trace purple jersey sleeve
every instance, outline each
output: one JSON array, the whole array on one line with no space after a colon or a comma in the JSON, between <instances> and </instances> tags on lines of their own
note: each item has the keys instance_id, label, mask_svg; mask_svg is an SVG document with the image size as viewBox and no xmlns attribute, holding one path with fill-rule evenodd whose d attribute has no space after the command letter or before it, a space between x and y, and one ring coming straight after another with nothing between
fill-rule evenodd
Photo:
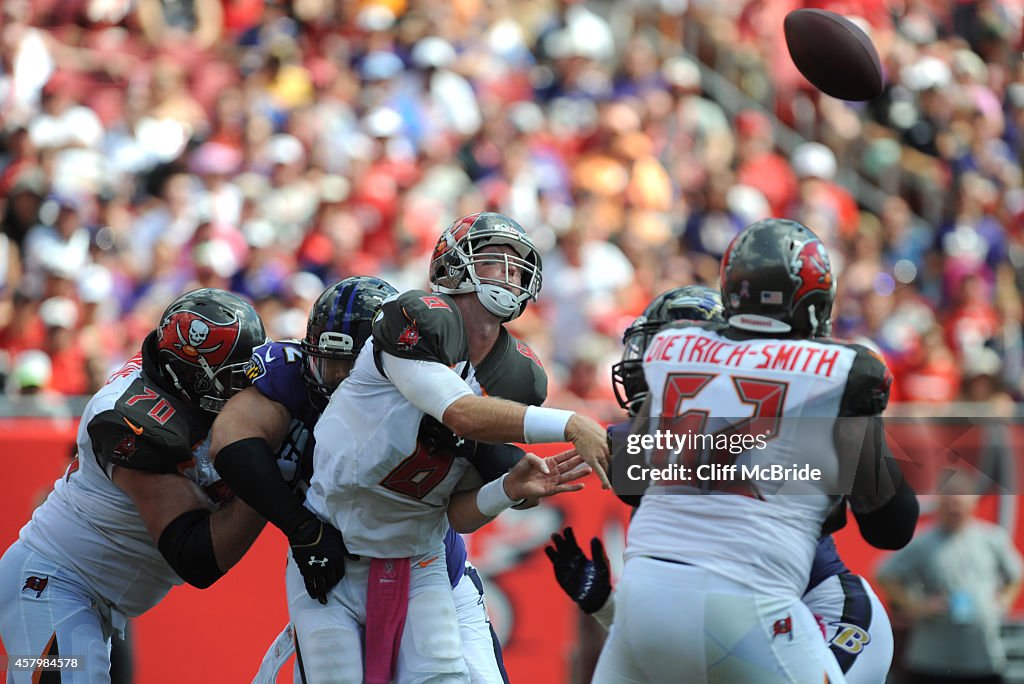
<instances>
[{"instance_id":1,"label":"purple jersey sleeve","mask_svg":"<svg viewBox=\"0 0 1024 684\"><path fill-rule=\"evenodd\" d=\"M308 391L302 374L303 354L298 343L270 341L254 348L252 356L246 368L246 374L252 383L264 396L285 406L293 418L302 418L309 404Z\"/></svg>"},{"instance_id":2,"label":"purple jersey sleeve","mask_svg":"<svg viewBox=\"0 0 1024 684\"><path fill-rule=\"evenodd\" d=\"M447 569L451 585L454 588L459 582L464 574L467 557L467 552L465 543L461 535L457 534L452 528L449 528L444 540L446 552Z\"/></svg>"},{"instance_id":3,"label":"purple jersey sleeve","mask_svg":"<svg viewBox=\"0 0 1024 684\"><path fill-rule=\"evenodd\" d=\"M805 594L813 589L830 577L849 571L840 557L832 536L821 537L816 548L809 581Z\"/></svg>"}]
</instances>

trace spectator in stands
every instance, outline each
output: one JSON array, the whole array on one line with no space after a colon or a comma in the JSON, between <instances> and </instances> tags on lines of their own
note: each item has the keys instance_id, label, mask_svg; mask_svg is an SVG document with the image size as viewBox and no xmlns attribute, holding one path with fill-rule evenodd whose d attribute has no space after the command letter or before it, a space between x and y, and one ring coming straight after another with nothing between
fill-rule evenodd
<instances>
[{"instance_id":1,"label":"spectator in stands","mask_svg":"<svg viewBox=\"0 0 1024 684\"><path fill-rule=\"evenodd\" d=\"M179 45L182 52L193 51L202 51L213 46L221 36L223 25L223 10L220 0L194 0L190 2L179 2L172 0L137 0L138 17L146 38L152 45L165 48L169 44Z\"/></svg>"},{"instance_id":2,"label":"spectator in stands","mask_svg":"<svg viewBox=\"0 0 1024 684\"><path fill-rule=\"evenodd\" d=\"M46 271L58 270L73 273L85 267L90 261L89 252L90 238L88 229L84 225L83 208L80 198L67 194L53 196L48 203L49 222L38 224L29 231L25 238L24 253L25 276L31 289L38 294L42 293Z\"/></svg>"},{"instance_id":3,"label":"spectator in stands","mask_svg":"<svg viewBox=\"0 0 1024 684\"><path fill-rule=\"evenodd\" d=\"M39 316L45 328L45 335L41 349L48 354L53 368L53 376L49 386L56 391L66 395L76 395L85 394L88 388L88 380L86 372L86 353L81 347L77 334L79 313L76 303L65 296L54 296L43 301L39 309Z\"/></svg>"},{"instance_id":4,"label":"spectator in stands","mask_svg":"<svg viewBox=\"0 0 1024 684\"><path fill-rule=\"evenodd\" d=\"M773 216L784 216L797 197L797 180L788 161L775 151L774 133L771 121L763 113L753 110L743 110L737 116L735 122L737 141L736 178L737 182L753 187L761 191L769 202Z\"/></svg>"},{"instance_id":5,"label":"spectator in stands","mask_svg":"<svg viewBox=\"0 0 1024 684\"><path fill-rule=\"evenodd\" d=\"M596 334L612 341L641 303L669 285L708 279L734 214L750 221L800 211L828 240L835 264L857 262L856 286L837 310L842 328L873 338L893 360L898 392L905 373L909 396L930 400L957 396L961 382L958 359L928 331L959 316L955 294L963 273L974 272L992 287L1012 267L1024 283L1024 180L1012 160L1024 150L1024 75L1005 49L1020 33L1020 12L1008 12L994 43L986 35L996 3L905 3L894 7L891 26L881 2L818 1L818 5L866 17L891 82L885 96L863 109L816 96L795 72L777 27L792 2L689 3L686 32L672 31L685 3L604 3L593 0L558 0L522 13L494 4L343 3L326 0L139 0L3 0L0 30L0 191L6 248L0 248L0 349L12 354L43 342L36 311L47 296L67 296L80 261L39 265L40 249L24 245L28 230L55 223L43 198L73 196L80 210L58 212L81 223L90 239L85 260L109 269L115 314L109 325L125 331L123 343L96 344L95 323L73 331L97 369L117 363L152 321L151 302L174 297L191 282L231 282L270 307L290 276L301 269L327 279L372 272L418 287L435 226L472 211L495 207L522 216L553 272L563 269L567 290L544 300L535 312L560 326L538 343L558 350L554 372L569 373L575 336ZM910 143L885 170L890 198L878 212L881 235L856 236L865 223L840 181L859 155L850 133L855 128L874 141ZM1019 307L997 292L998 339L988 338L1006 365L1005 387L1020 396ZM771 113L783 112L804 134L821 137L809 146L785 131ZM195 234L204 210L231 247ZM32 286L15 308L12 290L21 270ZM734 99L725 80L759 102ZM16 334L8 323L16 318L30 327ZM565 235L569 225L586 228L586 235ZM898 175L913 164L914 181ZM929 321L912 299L931 308Z\"/></svg>"},{"instance_id":6,"label":"spectator in stands","mask_svg":"<svg viewBox=\"0 0 1024 684\"><path fill-rule=\"evenodd\" d=\"M1022 576L1022 558L1013 541L1003 528L976 518L974 513L978 498L970 481L953 478L938 498L937 522L933 527L917 535L907 547L888 558L878 570L878 581L896 609L913 623L904 661L910 684L937 684L949 682L988 684L1001 682L1006 661L999 633L1000 623L1017 596Z\"/></svg>"},{"instance_id":7,"label":"spectator in stands","mask_svg":"<svg viewBox=\"0 0 1024 684\"><path fill-rule=\"evenodd\" d=\"M839 238L848 239L855 235L858 229L859 210L854 199L847 190L835 182L838 166L836 156L830 148L819 142L806 142L797 147L791 157L792 168L799 182L798 197L794 206L790 207L790 215L797 217L813 214L825 218L830 225L824 225L808 222L820 234L824 233L823 239L831 248L836 245Z\"/></svg>"},{"instance_id":8,"label":"spectator in stands","mask_svg":"<svg viewBox=\"0 0 1024 684\"><path fill-rule=\"evenodd\" d=\"M19 414L24 415L60 418L71 418L70 407L63 401L60 393L51 389L53 370L49 356L43 350L25 350L16 357L11 374L9 391L16 397L14 406Z\"/></svg>"}]
</instances>

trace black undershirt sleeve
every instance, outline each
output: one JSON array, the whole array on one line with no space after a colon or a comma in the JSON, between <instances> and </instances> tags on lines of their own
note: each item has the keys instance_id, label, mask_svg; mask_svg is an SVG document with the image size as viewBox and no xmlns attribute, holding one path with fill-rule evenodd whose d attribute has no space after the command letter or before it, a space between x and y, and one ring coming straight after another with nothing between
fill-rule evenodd
<instances>
[{"instance_id":1,"label":"black undershirt sleeve","mask_svg":"<svg viewBox=\"0 0 1024 684\"><path fill-rule=\"evenodd\" d=\"M892 550L900 549L907 545L913 536L919 514L919 506L916 495L908 483L901 479L894 496L880 508L868 513L853 512L862 536L869 544L879 549Z\"/></svg>"},{"instance_id":2,"label":"black undershirt sleeve","mask_svg":"<svg viewBox=\"0 0 1024 684\"><path fill-rule=\"evenodd\" d=\"M913 535L919 515L919 507L915 493L905 479L885 439L883 419L879 416L862 418L864 427L863 440L857 458L857 466L849 501L863 538L877 548L890 550L902 548L908 543Z\"/></svg>"},{"instance_id":3,"label":"black undershirt sleeve","mask_svg":"<svg viewBox=\"0 0 1024 684\"><path fill-rule=\"evenodd\" d=\"M522 449L512 444L498 444L478 443L476 450L470 461L476 469L485 483L494 481L506 473L523 458L526 452Z\"/></svg>"},{"instance_id":4,"label":"black undershirt sleeve","mask_svg":"<svg viewBox=\"0 0 1024 684\"><path fill-rule=\"evenodd\" d=\"M315 516L303 506L284 480L277 465L275 454L264 438L253 437L236 441L222 448L217 455L214 465L217 471L238 497L289 537L305 522Z\"/></svg>"},{"instance_id":5,"label":"black undershirt sleeve","mask_svg":"<svg viewBox=\"0 0 1024 684\"><path fill-rule=\"evenodd\" d=\"M184 513L169 523L162 533L158 541L158 548L173 570L187 583L201 589L207 588L224 574L217 565L211 534L209 510L195 509Z\"/></svg>"}]
</instances>

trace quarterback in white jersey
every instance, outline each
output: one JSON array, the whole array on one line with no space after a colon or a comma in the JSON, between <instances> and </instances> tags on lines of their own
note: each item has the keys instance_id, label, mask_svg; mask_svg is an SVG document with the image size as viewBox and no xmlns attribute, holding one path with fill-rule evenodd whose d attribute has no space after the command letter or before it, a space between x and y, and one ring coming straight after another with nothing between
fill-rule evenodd
<instances>
[{"instance_id":1,"label":"quarterback in white jersey","mask_svg":"<svg viewBox=\"0 0 1024 684\"><path fill-rule=\"evenodd\" d=\"M605 481L608 447L601 426L575 413L532 407L482 395L476 378L505 338L501 325L519 315L540 289L540 258L527 234L515 221L503 215L487 212L460 218L441 235L431 263L432 292L410 291L384 304L374 323L372 339L366 343L347 379L333 395L315 429L314 471L305 505L340 531L349 550L363 560L346 563L346 574L321 607L303 595L297 572L288 569L289 610L297 633L333 646L313 654L302 652L308 681L468 681L445 564L443 538L450 522L458 532L470 532L520 500L578 489L571 481L589 470L576 467L585 460ZM489 442L573 442L580 456L568 452L547 462L529 454L508 474L480 488L456 494L469 465L449 452L431 452L418 441L421 424L429 416L463 438ZM539 367L531 350L520 343L517 351L527 362L515 382L528 389ZM517 398L513 390L501 396Z\"/></svg>"},{"instance_id":2,"label":"quarterback in white jersey","mask_svg":"<svg viewBox=\"0 0 1024 684\"><path fill-rule=\"evenodd\" d=\"M892 549L908 542L916 517L916 499L885 454L879 415L886 405L891 380L883 363L864 348L825 340L835 287L826 251L812 231L793 221L771 219L751 225L732 242L723 259L721 281L727 324L676 323L662 330L648 346L642 365L649 394L638 429L668 428L679 438L693 434L714 436L714 446L656 450L648 467L678 473L679 477L650 482L630 527L624 573L617 589L615 621L597 667L594 682L675 682L679 672L693 673L695 682L806 682L843 681L811 612L801 603L823 523L845 489L864 534ZM621 471L616 447L616 478Z\"/></svg>"},{"instance_id":3,"label":"quarterback in white jersey","mask_svg":"<svg viewBox=\"0 0 1024 684\"><path fill-rule=\"evenodd\" d=\"M63 655L82 658L82 668L63 673L72 681L109 681L111 634L124 628L124 620L147 611L183 580L203 589L213 583L244 554L265 523L223 485L208 459L208 432L215 412L242 384L242 370L255 346L266 337L256 310L235 295L219 290L203 289L181 296L166 309L159 328L147 337L139 354L125 364L87 404L77 434L78 457L0 560L0 637L8 654L35 657ZM10 670L7 682L30 682L38 673Z\"/></svg>"}]
</instances>

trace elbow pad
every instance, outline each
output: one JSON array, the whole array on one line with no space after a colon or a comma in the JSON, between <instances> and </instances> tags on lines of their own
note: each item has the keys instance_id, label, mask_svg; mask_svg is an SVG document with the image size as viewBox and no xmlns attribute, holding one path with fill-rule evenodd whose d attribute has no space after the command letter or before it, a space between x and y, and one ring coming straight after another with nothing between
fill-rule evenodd
<instances>
[{"instance_id":1,"label":"elbow pad","mask_svg":"<svg viewBox=\"0 0 1024 684\"><path fill-rule=\"evenodd\" d=\"M862 536L869 544L879 549L892 550L900 549L907 545L913 536L919 515L919 507L916 495L908 483L901 479L895 495L885 504L879 508L868 513L854 513Z\"/></svg>"},{"instance_id":2,"label":"elbow pad","mask_svg":"<svg viewBox=\"0 0 1024 684\"><path fill-rule=\"evenodd\" d=\"M212 541L208 511L196 509L184 513L168 524L160 536L157 547L173 570L187 583L201 589L207 588L224 574L217 564Z\"/></svg>"}]
</instances>

